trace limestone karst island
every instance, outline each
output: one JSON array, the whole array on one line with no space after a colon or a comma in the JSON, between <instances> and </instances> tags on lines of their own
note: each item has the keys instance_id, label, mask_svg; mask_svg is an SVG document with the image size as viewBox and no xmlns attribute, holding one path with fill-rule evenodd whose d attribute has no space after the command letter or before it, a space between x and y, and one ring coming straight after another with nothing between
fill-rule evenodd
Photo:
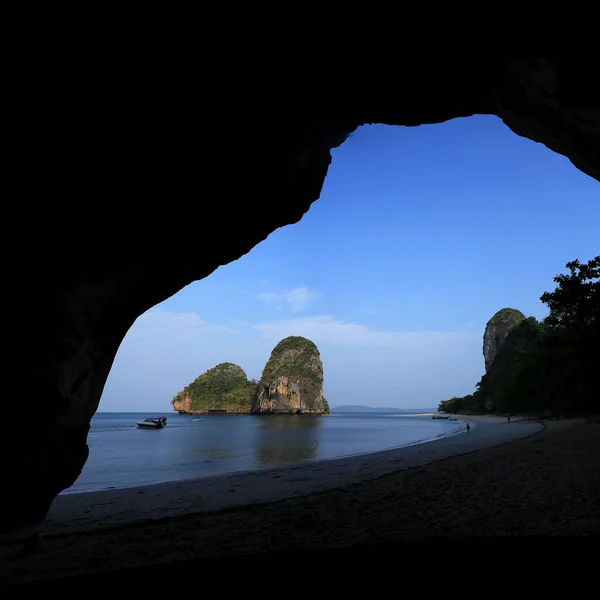
<instances>
[{"instance_id":1,"label":"limestone karst island","mask_svg":"<svg viewBox=\"0 0 600 600\"><path fill-rule=\"evenodd\" d=\"M171 402L174 410L182 414L312 414L317 415L329 413L329 406L323 395L323 366L317 346L311 340L298 336L290 336L282 340L274 347L261 375L260 381L248 379L244 370L239 366L228 362L219 364L200 375L191 383L175 395Z\"/></svg>"}]
</instances>

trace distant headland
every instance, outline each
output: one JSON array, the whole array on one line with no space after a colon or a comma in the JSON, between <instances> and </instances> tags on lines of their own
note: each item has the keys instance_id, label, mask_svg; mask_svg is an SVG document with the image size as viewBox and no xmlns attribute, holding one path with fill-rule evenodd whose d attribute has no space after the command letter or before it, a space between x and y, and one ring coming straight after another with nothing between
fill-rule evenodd
<instances>
[{"instance_id":1,"label":"distant headland","mask_svg":"<svg viewBox=\"0 0 600 600\"><path fill-rule=\"evenodd\" d=\"M369 413L392 414L428 414L437 412L437 409L432 407L424 408L404 409L389 407L374 407L362 405L341 405L330 408L332 413L337 413L341 412L348 413Z\"/></svg>"}]
</instances>

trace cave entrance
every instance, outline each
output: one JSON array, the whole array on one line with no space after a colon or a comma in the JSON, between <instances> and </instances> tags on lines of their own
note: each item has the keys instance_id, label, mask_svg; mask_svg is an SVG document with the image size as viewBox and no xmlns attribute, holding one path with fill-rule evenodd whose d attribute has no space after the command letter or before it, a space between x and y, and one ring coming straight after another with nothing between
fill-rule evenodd
<instances>
[{"instance_id":1,"label":"cave entrance","mask_svg":"<svg viewBox=\"0 0 600 600\"><path fill-rule=\"evenodd\" d=\"M569 259L590 257L596 234L593 222L598 222L597 183L573 167L568 159L513 133L495 116L480 116L411 128L374 125L360 127L344 144L332 151L333 159L320 198L298 223L276 230L249 253L187 287L141 316L124 339L110 374L98 411L166 412L173 396L206 370L226 360L241 366L250 378L259 379L272 347L286 335L302 335L317 343L324 363L324 394L332 407L339 405L391 406L431 410L443 399L472 392L484 369L481 342L486 322L501 306L512 306L540 319L546 312L538 297L552 286L552 279ZM590 215L585 221L565 218L566 207Z\"/></svg>"}]
</instances>

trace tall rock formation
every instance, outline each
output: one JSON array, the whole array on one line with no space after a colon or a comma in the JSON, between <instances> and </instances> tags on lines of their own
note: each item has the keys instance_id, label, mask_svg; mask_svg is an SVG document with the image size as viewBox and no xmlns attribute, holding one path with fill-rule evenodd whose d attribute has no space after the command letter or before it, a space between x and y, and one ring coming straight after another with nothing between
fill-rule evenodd
<instances>
[{"instance_id":1,"label":"tall rock formation","mask_svg":"<svg viewBox=\"0 0 600 600\"><path fill-rule=\"evenodd\" d=\"M312 341L299 336L290 336L279 342L272 351L270 358L264 368L258 387L258 392L252 407L252 413L273 414L277 413L292 414L329 414L329 408L323 396L323 366L318 349Z\"/></svg>"},{"instance_id":2,"label":"tall rock formation","mask_svg":"<svg viewBox=\"0 0 600 600\"><path fill-rule=\"evenodd\" d=\"M486 373L489 369L493 360L511 328L526 318L524 314L518 310L510 308L502 308L487 322L483 338L483 351Z\"/></svg>"},{"instance_id":3,"label":"tall rock formation","mask_svg":"<svg viewBox=\"0 0 600 600\"><path fill-rule=\"evenodd\" d=\"M256 381L248 380L246 374L242 368L232 363L221 363L203 373L176 395L172 400L173 409L183 414L232 413L250 413L257 386Z\"/></svg>"}]
</instances>

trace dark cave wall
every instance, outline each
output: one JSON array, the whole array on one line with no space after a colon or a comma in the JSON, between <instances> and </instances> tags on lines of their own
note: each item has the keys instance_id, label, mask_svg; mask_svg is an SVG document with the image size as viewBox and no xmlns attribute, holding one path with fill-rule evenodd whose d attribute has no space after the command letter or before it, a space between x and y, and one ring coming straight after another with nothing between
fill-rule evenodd
<instances>
[{"instance_id":1,"label":"dark cave wall","mask_svg":"<svg viewBox=\"0 0 600 600\"><path fill-rule=\"evenodd\" d=\"M26 407L19 400L8 402L7 422L23 423L23 414L30 417L26 427L12 428L2 437L2 467L5 485L0 500L0 523L4 529L43 519L54 497L76 479L87 459L87 433L119 345L137 317L192 282L247 253L275 229L298 221L318 198L331 160L330 151L361 125L371 123L412 126L479 114L497 114L510 129L568 157L577 168L600 182L600 108L589 84L589 71L576 59L514 57L488 59L480 52L471 62L417 58L396 63L396 77L364 79L370 91L355 102L351 93L345 103L330 103L316 90L308 106L293 104L265 87L250 109L242 105L236 113L223 98L233 90L215 90L200 112L196 96L139 93L133 83L123 82L115 99L108 88L55 115L42 114L29 174L24 185L41 199L34 206L25 202L15 205L11 222L21 242L13 247L7 278L14 297L9 308L15 334L9 339L17 361L18 386L28 389ZM207 221L229 224L214 236L199 235L194 226Z\"/></svg>"}]
</instances>

